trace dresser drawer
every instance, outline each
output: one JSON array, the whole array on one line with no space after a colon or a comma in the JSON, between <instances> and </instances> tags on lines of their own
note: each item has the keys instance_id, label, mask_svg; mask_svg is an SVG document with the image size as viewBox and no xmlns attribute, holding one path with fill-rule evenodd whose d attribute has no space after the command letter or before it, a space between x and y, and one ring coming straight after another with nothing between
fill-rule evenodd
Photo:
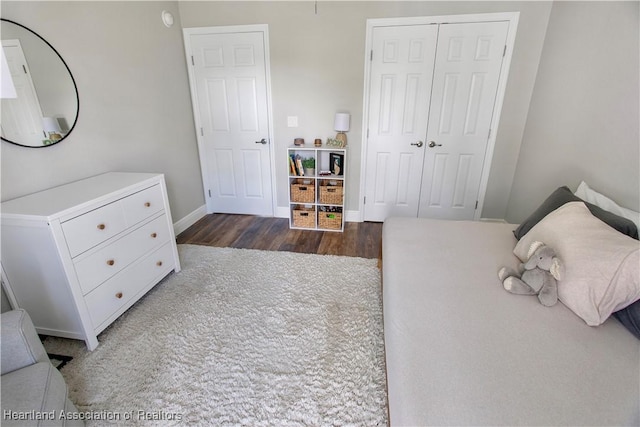
<instances>
[{"instance_id":1,"label":"dresser drawer","mask_svg":"<svg viewBox=\"0 0 640 427\"><path fill-rule=\"evenodd\" d=\"M164 207L162 192L160 185L156 185L154 186L133 194L121 200L127 223L130 226L134 225L141 221L162 210Z\"/></svg>"},{"instance_id":2,"label":"dresser drawer","mask_svg":"<svg viewBox=\"0 0 640 427\"><path fill-rule=\"evenodd\" d=\"M114 202L67 221L62 224L62 228L64 232L68 248L72 258L96 245L121 232L127 228L125 216L120 203Z\"/></svg>"},{"instance_id":3,"label":"dresser drawer","mask_svg":"<svg viewBox=\"0 0 640 427\"><path fill-rule=\"evenodd\" d=\"M126 268L85 296L87 306L95 331L114 314L128 303L147 286L156 282L174 268L172 244L166 244L159 249L145 258Z\"/></svg>"},{"instance_id":4,"label":"dresser drawer","mask_svg":"<svg viewBox=\"0 0 640 427\"><path fill-rule=\"evenodd\" d=\"M166 216L163 215L143 225L124 236L86 257L74 262L76 272L83 294L85 295L143 255L169 241L169 231Z\"/></svg>"}]
</instances>

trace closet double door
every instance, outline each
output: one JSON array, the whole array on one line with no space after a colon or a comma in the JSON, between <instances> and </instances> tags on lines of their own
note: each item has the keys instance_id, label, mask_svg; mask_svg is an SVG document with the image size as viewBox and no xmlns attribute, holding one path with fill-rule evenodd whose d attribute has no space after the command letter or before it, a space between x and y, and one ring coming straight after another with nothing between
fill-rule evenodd
<instances>
[{"instance_id":1,"label":"closet double door","mask_svg":"<svg viewBox=\"0 0 640 427\"><path fill-rule=\"evenodd\" d=\"M371 43L365 184L364 219L368 221L382 221L390 216L403 216L454 219L473 219L478 206L479 192L485 160L505 52L509 21L387 26L373 27Z\"/></svg>"}]
</instances>

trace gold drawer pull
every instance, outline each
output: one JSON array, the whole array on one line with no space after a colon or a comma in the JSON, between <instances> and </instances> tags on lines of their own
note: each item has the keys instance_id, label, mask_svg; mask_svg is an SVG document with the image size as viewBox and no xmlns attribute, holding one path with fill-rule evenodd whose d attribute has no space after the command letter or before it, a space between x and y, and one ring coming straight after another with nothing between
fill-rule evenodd
<instances>
[{"instance_id":1,"label":"gold drawer pull","mask_svg":"<svg viewBox=\"0 0 640 427\"><path fill-rule=\"evenodd\" d=\"M115 264L115 260L114 259L110 259L106 261L107 265L112 266Z\"/></svg>"},{"instance_id":2,"label":"gold drawer pull","mask_svg":"<svg viewBox=\"0 0 640 427\"><path fill-rule=\"evenodd\" d=\"M116 298L121 299L123 297L123 293L121 292L119 292L115 294Z\"/></svg>"},{"instance_id":3,"label":"gold drawer pull","mask_svg":"<svg viewBox=\"0 0 640 427\"><path fill-rule=\"evenodd\" d=\"M144 206L146 207L150 207L151 205L151 203L149 202L145 202Z\"/></svg>"},{"instance_id":4,"label":"gold drawer pull","mask_svg":"<svg viewBox=\"0 0 640 427\"><path fill-rule=\"evenodd\" d=\"M96 227L100 230L104 230L106 227L107 226L103 223L100 224Z\"/></svg>"},{"instance_id":5,"label":"gold drawer pull","mask_svg":"<svg viewBox=\"0 0 640 427\"><path fill-rule=\"evenodd\" d=\"M161 261L159 261L155 264L160 267L161 266L163 265L163 262Z\"/></svg>"},{"instance_id":6,"label":"gold drawer pull","mask_svg":"<svg viewBox=\"0 0 640 427\"><path fill-rule=\"evenodd\" d=\"M157 237L157 233L154 232L153 234L152 232L150 236L153 238L156 238Z\"/></svg>"}]
</instances>

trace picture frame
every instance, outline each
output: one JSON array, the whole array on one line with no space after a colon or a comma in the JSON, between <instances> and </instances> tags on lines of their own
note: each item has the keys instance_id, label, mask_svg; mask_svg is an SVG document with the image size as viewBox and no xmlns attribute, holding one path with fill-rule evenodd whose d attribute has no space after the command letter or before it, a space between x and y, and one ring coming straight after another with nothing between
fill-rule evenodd
<instances>
[{"instance_id":1,"label":"picture frame","mask_svg":"<svg viewBox=\"0 0 640 427\"><path fill-rule=\"evenodd\" d=\"M335 153L331 152L333 153L329 153L330 168L331 174L339 176L344 176L345 174L344 158L344 154L339 153Z\"/></svg>"}]
</instances>

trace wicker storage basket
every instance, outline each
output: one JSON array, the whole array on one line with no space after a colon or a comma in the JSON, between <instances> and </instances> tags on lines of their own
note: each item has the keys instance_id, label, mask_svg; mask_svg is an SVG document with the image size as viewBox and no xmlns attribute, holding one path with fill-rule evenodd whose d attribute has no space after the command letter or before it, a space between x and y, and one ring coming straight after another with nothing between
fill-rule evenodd
<instances>
[{"instance_id":1,"label":"wicker storage basket","mask_svg":"<svg viewBox=\"0 0 640 427\"><path fill-rule=\"evenodd\" d=\"M318 220L318 225L320 229L324 229L339 230L342 228L342 213L338 212L318 212L319 217Z\"/></svg>"},{"instance_id":2,"label":"wicker storage basket","mask_svg":"<svg viewBox=\"0 0 640 427\"><path fill-rule=\"evenodd\" d=\"M305 180L311 183L306 183L302 180L298 180L294 180L291 184L291 201L298 203L315 203L315 184L313 180Z\"/></svg>"},{"instance_id":3,"label":"wicker storage basket","mask_svg":"<svg viewBox=\"0 0 640 427\"><path fill-rule=\"evenodd\" d=\"M292 221L294 227L307 228L315 228L316 222L316 213L314 207L295 206L292 211Z\"/></svg>"},{"instance_id":4,"label":"wicker storage basket","mask_svg":"<svg viewBox=\"0 0 640 427\"><path fill-rule=\"evenodd\" d=\"M342 181L335 181L335 185L331 185L330 181L326 180L321 180L319 184L319 199L320 203L327 204L332 204L341 205L343 202L343 194L344 194Z\"/></svg>"}]
</instances>

